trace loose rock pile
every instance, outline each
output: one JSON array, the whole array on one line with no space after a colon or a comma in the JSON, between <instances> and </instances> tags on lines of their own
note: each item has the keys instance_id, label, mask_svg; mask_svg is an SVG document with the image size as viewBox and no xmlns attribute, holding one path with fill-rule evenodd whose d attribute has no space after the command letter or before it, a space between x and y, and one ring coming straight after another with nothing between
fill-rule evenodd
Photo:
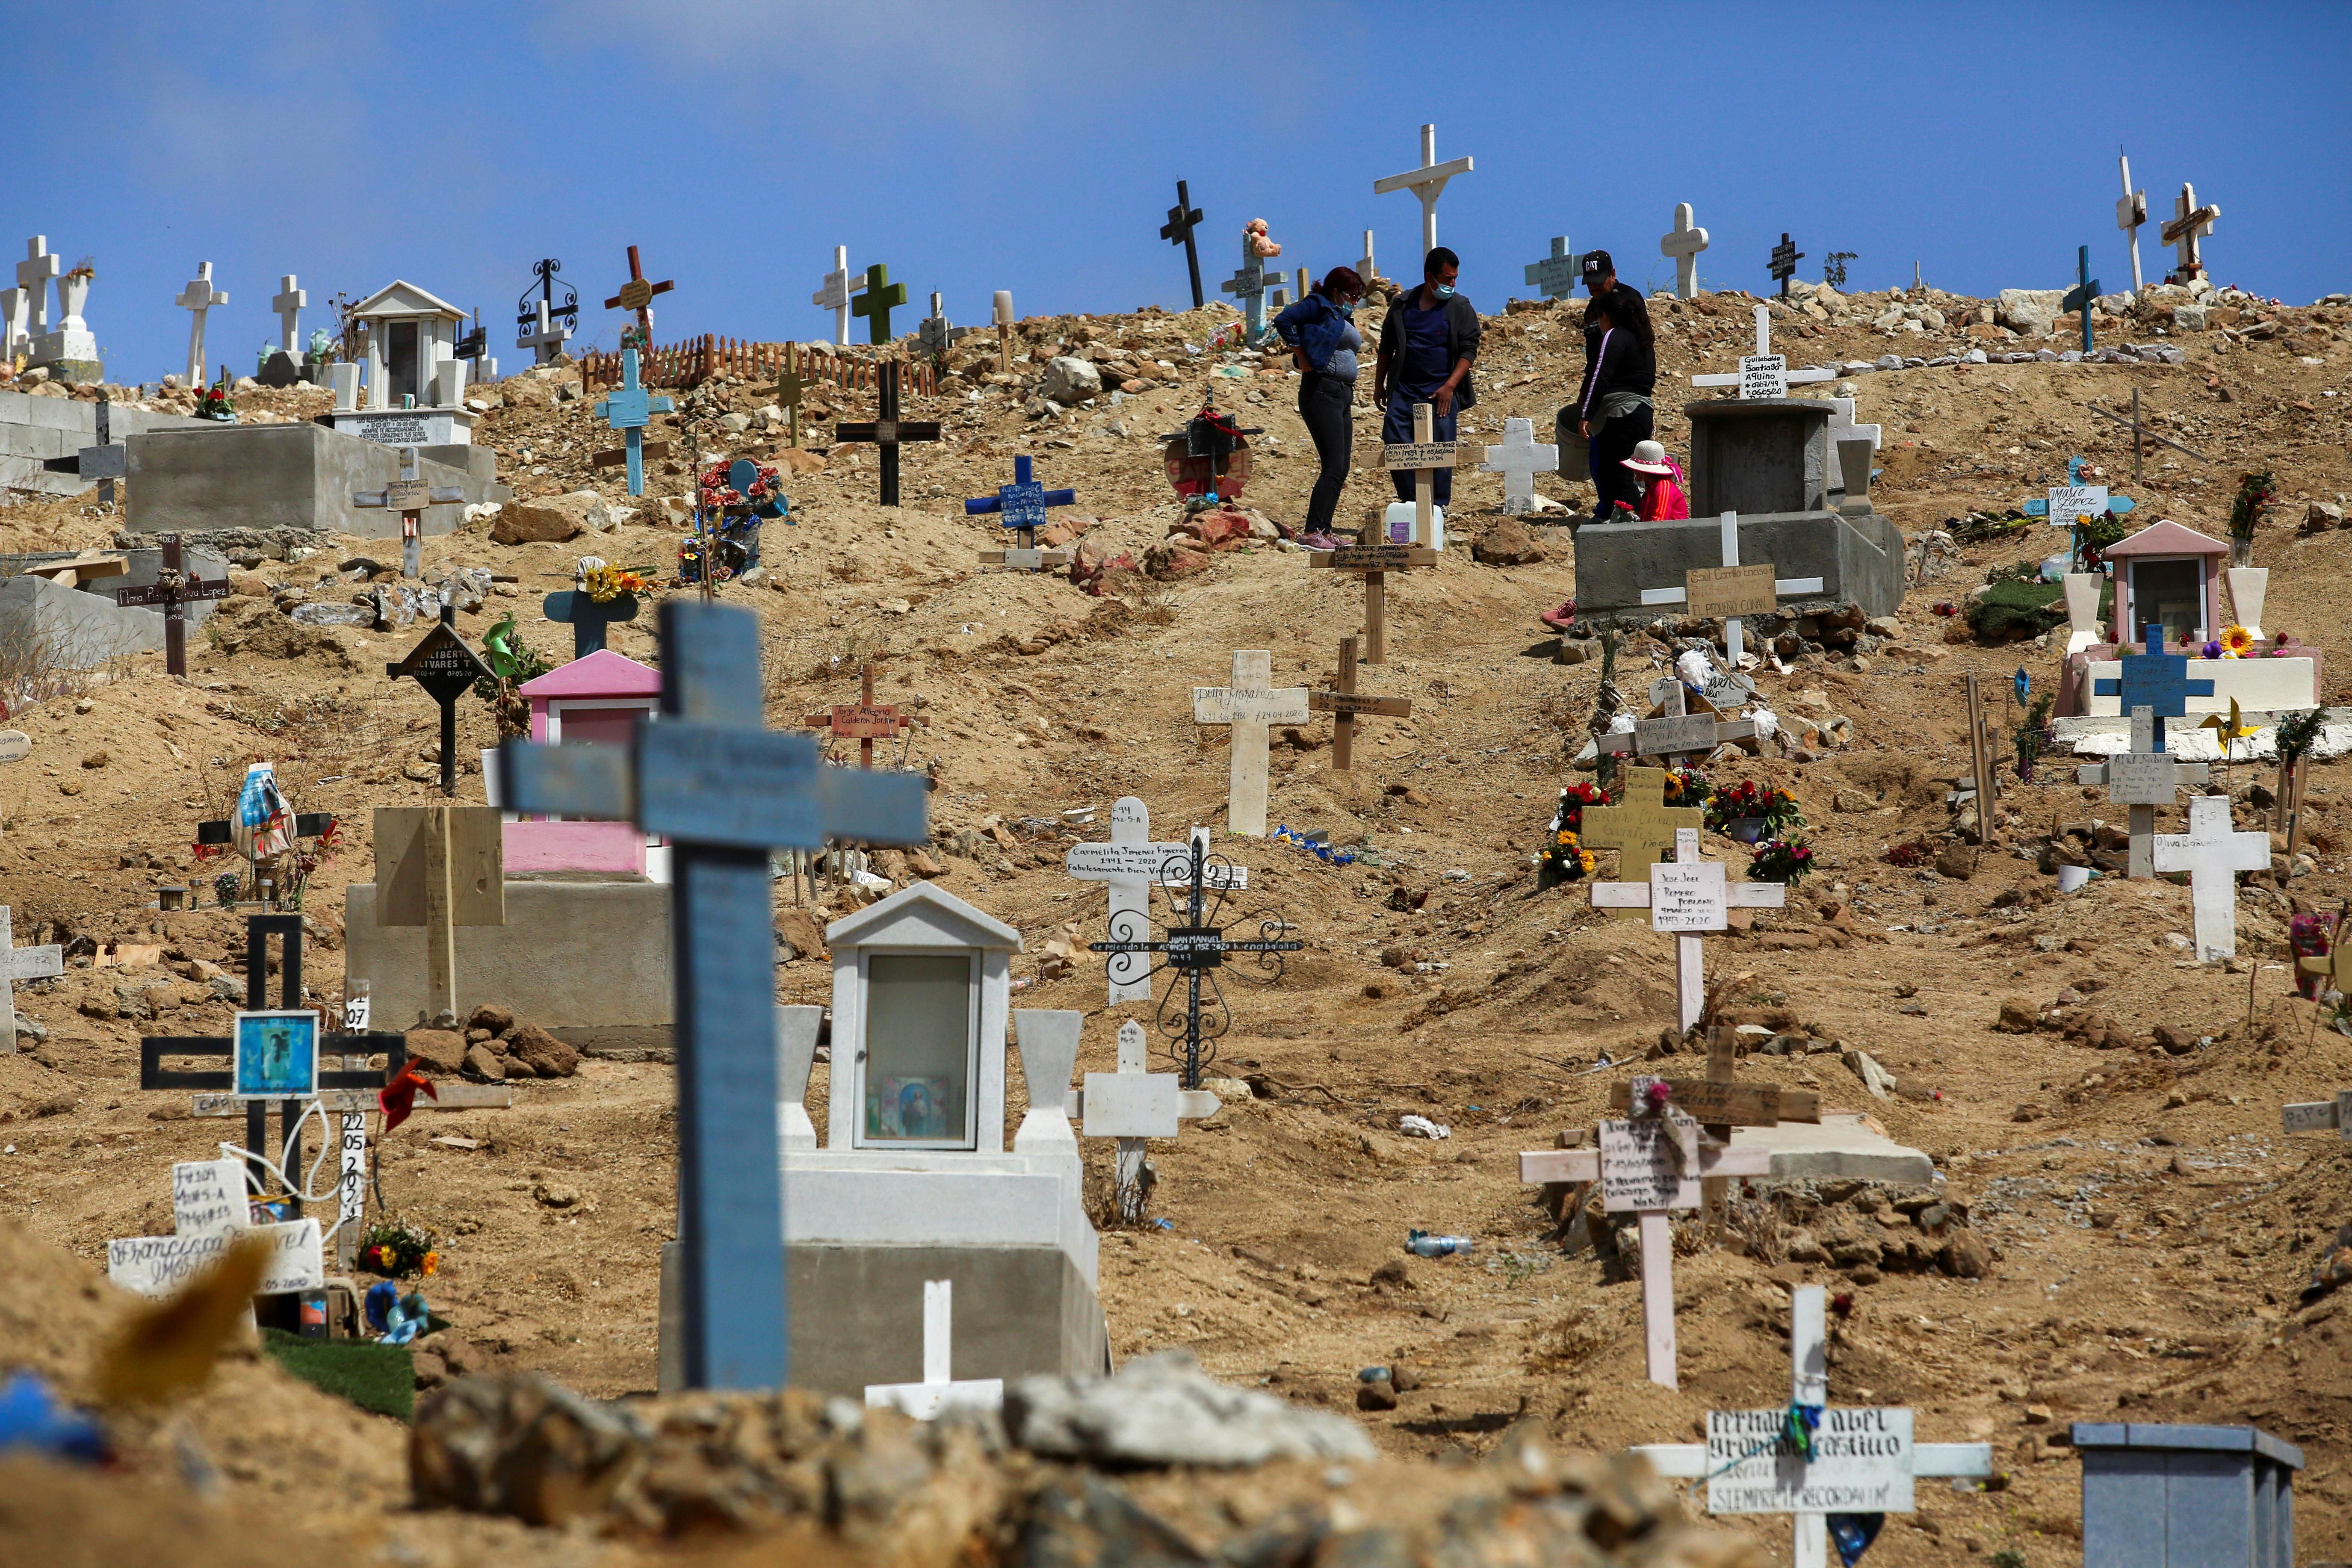
<instances>
[{"instance_id":1,"label":"loose rock pile","mask_svg":"<svg viewBox=\"0 0 2352 1568\"><path fill-rule=\"evenodd\" d=\"M488 1003L473 1010L463 1031L419 1027L405 1033L408 1058L426 1076L463 1076L493 1081L522 1078L571 1078L578 1069L580 1053L537 1025L518 1021L510 1008Z\"/></svg>"}]
</instances>

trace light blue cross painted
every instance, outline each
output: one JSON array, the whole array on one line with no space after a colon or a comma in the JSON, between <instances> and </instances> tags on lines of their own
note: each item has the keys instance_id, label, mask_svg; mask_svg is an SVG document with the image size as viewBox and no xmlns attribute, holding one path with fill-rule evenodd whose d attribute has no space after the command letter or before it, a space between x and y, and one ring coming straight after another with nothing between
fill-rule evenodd
<instances>
[{"instance_id":1,"label":"light blue cross painted","mask_svg":"<svg viewBox=\"0 0 2352 1568\"><path fill-rule=\"evenodd\" d=\"M624 382L595 405L594 414L605 419L611 427L624 434L626 452L627 492L632 496L642 496L644 482L642 433L652 414L671 412L675 405L667 395L651 396L639 384L639 362L637 351L632 348L623 352Z\"/></svg>"},{"instance_id":2,"label":"light blue cross painted","mask_svg":"<svg viewBox=\"0 0 2352 1568\"><path fill-rule=\"evenodd\" d=\"M662 683L659 722L640 722L629 746L559 746L509 742L499 753L500 776L510 809L633 823L673 839L671 920L686 1384L693 1388L780 1389L787 1377L783 1205L774 1109L778 1084L769 851L774 847L821 848L827 841L912 845L928 841L926 780L919 774L824 767L812 739L763 729L759 621L748 610L670 599L659 607Z\"/></svg>"},{"instance_id":3,"label":"light blue cross painted","mask_svg":"<svg viewBox=\"0 0 2352 1568\"><path fill-rule=\"evenodd\" d=\"M1255 343L1265 334L1267 328L1265 303L1267 293L1277 285L1279 275L1270 279L1265 270L1264 258L1252 254L1245 238L1243 243L1244 263L1233 278L1220 284L1220 291L1234 294L1244 310L1245 342Z\"/></svg>"},{"instance_id":4,"label":"light blue cross painted","mask_svg":"<svg viewBox=\"0 0 2352 1568\"><path fill-rule=\"evenodd\" d=\"M2124 713L2144 705L2151 710L2154 721L2153 752L2165 751L2164 719L2186 716L2189 697L2211 697L2215 691L2214 680L2187 679L2187 656L2163 653L2163 632L2160 624L2146 627L2145 653L2121 655L2119 677L2095 679L2093 695L2118 697Z\"/></svg>"},{"instance_id":5,"label":"light blue cross painted","mask_svg":"<svg viewBox=\"0 0 2352 1568\"><path fill-rule=\"evenodd\" d=\"M2025 515L2032 517L2048 517L2049 501L2046 496L2023 500L2021 509ZM2134 510L2136 503L2131 498L2111 492L2108 498L2107 512L2119 516ZM2087 460L2078 456L2067 458L2068 484L2075 487L2082 483L2082 469L2087 466Z\"/></svg>"},{"instance_id":6,"label":"light blue cross painted","mask_svg":"<svg viewBox=\"0 0 2352 1568\"><path fill-rule=\"evenodd\" d=\"M1570 298L1579 279L1580 258L1570 249L1568 237L1555 237L1550 241L1551 254L1547 259L1524 267L1526 284L1537 287L1544 297L1553 299Z\"/></svg>"},{"instance_id":7,"label":"light blue cross painted","mask_svg":"<svg viewBox=\"0 0 2352 1568\"><path fill-rule=\"evenodd\" d=\"M1075 489L1048 490L1032 479L1033 458L1026 455L1015 457L1015 482L1000 488L992 497L968 499L963 502L967 515L1001 514L1003 527L1023 531L1024 546L1034 542L1028 536L1047 522L1046 508L1075 504Z\"/></svg>"}]
</instances>

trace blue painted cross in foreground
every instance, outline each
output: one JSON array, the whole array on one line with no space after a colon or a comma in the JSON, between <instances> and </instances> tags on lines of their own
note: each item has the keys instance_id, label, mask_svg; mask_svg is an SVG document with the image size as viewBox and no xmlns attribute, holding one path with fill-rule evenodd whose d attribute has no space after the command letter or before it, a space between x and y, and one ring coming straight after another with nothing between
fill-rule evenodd
<instances>
[{"instance_id":1,"label":"blue painted cross in foreground","mask_svg":"<svg viewBox=\"0 0 2352 1568\"><path fill-rule=\"evenodd\" d=\"M1244 310L1245 342L1255 343L1266 333L1265 295L1280 282L1279 274L1269 279L1264 267L1264 259L1251 252L1245 238L1243 243L1244 263L1233 278L1220 284L1220 291L1234 294Z\"/></svg>"},{"instance_id":2,"label":"blue painted cross in foreground","mask_svg":"<svg viewBox=\"0 0 2352 1568\"><path fill-rule=\"evenodd\" d=\"M623 352L624 378L622 384L595 405L594 412L613 428L625 434L627 492L632 496L642 496L644 486L643 450L643 428L649 424L651 413L669 413L675 405L668 396L651 396L639 384L639 355L634 348Z\"/></svg>"},{"instance_id":3,"label":"blue painted cross in foreground","mask_svg":"<svg viewBox=\"0 0 2352 1568\"><path fill-rule=\"evenodd\" d=\"M777 1089L769 853L772 847L822 848L828 840L907 845L927 841L927 786L921 775L825 768L811 738L763 730L759 621L745 610L671 599L660 605L661 706L659 721L640 721L629 748L508 743L499 755L508 807L521 812L630 821L673 840L672 922L687 1385L744 1390L782 1388L787 1373L782 1197L773 1109Z\"/></svg>"},{"instance_id":4,"label":"blue painted cross in foreground","mask_svg":"<svg viewBox=\"0 0 2352 1568\"><path fill-rule=\"evenodd\" d=\"M968 499L963 503L967 515L1001 514L1003 527L1022 531L1021 544L1025 547L1034 544L1034 531L1047 523L1046 508L1075 504L1074 489L1047 490L1033 479L1033 458L1024 455L1015 457L1015 482L999 488L993 497Z\"/></svg>"},{"instance_id":5,"label":"blue painted cross in foreground","mask_svg":"<svg viewBox=\"0 0 2352 1568\"><path fill-rule=\"evenodd\" d=\"M2093 695L2118 697L2122 711L2128 716L2136 707L2149 707L2153 716L2153 752L2165 751L2164 719L2187 716L2187 698L2213 696L2216 683L2211 679L2190 680L2186 674L2187 656L2163 653L2164 638L2160 624L2146 627L2145 653L2121 655L2119 677L2095 679Z\"/></svg>"}]
</instances>

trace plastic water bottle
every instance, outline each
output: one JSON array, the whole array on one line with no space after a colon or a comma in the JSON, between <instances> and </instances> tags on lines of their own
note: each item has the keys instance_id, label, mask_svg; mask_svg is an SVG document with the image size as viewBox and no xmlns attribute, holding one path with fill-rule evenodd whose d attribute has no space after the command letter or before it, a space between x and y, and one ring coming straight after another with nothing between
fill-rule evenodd
<instances>
[{"instance_id":1,"label":"plastic water bottle","mask_svg":"<svg viewBox=\"0 0 2352 1568\"><path fill-rule=\"evenodd\" d=\"M1417 1256L1431 1258L1469 1254L1473 1246L1473 1238L1464 1236L1438 1236L1418 1230L1409 1230L1408 1250Z\"/></svg>"}]
</instances>

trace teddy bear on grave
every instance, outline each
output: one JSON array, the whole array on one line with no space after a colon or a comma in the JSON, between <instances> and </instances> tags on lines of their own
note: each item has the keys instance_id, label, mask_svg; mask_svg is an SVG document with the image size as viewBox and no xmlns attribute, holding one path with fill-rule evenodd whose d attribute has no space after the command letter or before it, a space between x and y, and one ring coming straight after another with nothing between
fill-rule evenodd
<instances>
[{"instance_id":1,"label":"teddy bear on grave","mask_svg":"<svg viewBox=\"0 0 2352 1568\"><path fill-rule=\"evenodd\" d=\"M1244 229L1244 247L1248 255L1262 258L1271 258L1282 255L1283 247L1270 238L1267 223L1260 217L1249 221Z\"/></svg>"}]
</instances>

